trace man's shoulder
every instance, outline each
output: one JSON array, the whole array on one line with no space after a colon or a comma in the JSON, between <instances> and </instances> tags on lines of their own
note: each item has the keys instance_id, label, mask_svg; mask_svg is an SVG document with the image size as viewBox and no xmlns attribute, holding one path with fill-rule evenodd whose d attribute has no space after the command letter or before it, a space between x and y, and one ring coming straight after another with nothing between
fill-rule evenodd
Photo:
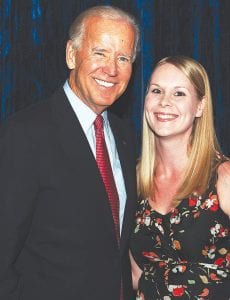
<instances>
[{"instance_id":1,"label":"man's shoulder","mask_svg":"<svg viewBox=\"0 0 230 300\"><path fill-rule=\"evenodd\" d=\"M58 98L63 97L64 97L64 93L63 89L58 89L50 96L28 106L18 111L11 115L8 119L3 121L0 126L11 126L14 124L19 124L23 123L29 125L35 124L37 121L40 125L46 121L50 120L50 116L53 104Z\"/></svg>"},{"instance_id":2,"label":"man's shoulder","mask_svg":"<svg viewBox=\"0 0 230 300\"><path fill-rule=\"evenodd\" d=\"M65 96L64 92L59 89L52 96L24 108L10 116L7 120L2 121L0 125L0 138L14 137L13 136L18 138L24 136L36 137L43 136L43 137L49 135L49 133L53 131L55 125L54 120L53 107L55 107L55 102L60 98L64 98Z\"/></svg>"}]
</instances>

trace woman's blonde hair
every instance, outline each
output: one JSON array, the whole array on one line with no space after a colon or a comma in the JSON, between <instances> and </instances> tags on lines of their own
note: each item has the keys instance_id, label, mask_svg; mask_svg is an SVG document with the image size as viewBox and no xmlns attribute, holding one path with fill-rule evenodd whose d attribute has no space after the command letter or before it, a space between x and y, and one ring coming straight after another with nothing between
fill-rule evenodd
<instances>
[{"instance_id":1,"label":"woman's blonde hair","mask_svg":"<svg viewBox=\"0 0 230 300\"><path fill-rule=\"evenodd\" d=\"M220 149L215 132L213 118L212 100L209 80L206 72L201 64L191 58L183 56L175 56L171 57L167 57L159 61L156 66L155 69L159 66L168 63L173 65L183 72L193 85L200 100L205 99L205 105L202 116L195 119L192 133L190 139L190 144L188 148L188 161L184 176L184 180L179 188L175 197L174 201L178 202L187 197L194 192L199 192L200 194L205 191L208 185L212 171L215 167L217 163L217 153L220 153ZM153 132L149 127L144 113L143 120L142 146L141 156L137 167L138 181L138 189L140 197L146 198L146 197L154 195L154 177L156 165L155 137Z\"/></svg>"}]
</instances>

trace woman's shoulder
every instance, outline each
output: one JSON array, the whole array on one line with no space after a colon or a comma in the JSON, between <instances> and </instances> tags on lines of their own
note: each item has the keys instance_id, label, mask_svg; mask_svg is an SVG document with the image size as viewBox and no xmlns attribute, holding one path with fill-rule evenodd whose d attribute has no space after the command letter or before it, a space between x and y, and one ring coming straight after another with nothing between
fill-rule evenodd
<instances>
[{"instance_id":1,"label":"woman's shoulder","mask_svg":"<svg viewBox=\"0 0 230 300\"><path fill-rule=\"evenodd\" d=\"M228 174L228 173L230 169L230 159L226 157L225 156L225 160L224 160L219 164L218 169L218 175L224 175Z\"/></svg>"},{"instance_id":2,"label":"woman's shoulder","mask_svg":"<svg viewBox=\"0 0 230 300\"><path fill-rule=\"evenodd\" d=\"M225 214L227 214L230 218L230 160L228 159L226 159L226 160L220 163L217 169L217 192L221 209L223 210Z\"/></svg>"}]
</instances>

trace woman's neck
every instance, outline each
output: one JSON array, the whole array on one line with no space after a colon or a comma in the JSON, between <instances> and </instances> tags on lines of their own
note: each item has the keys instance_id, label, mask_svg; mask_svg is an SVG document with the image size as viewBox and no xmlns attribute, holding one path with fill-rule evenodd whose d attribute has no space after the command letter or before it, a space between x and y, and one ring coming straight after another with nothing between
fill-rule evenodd
<instances>
[{"instance_id":1,"label":"woman's neck","mask_svg":"<svg viewBox=\"0 0 230 300\"><path fill-rule=\"evenodd\" d=\"M156 168L156 177L161 176L168 178L167 177L177 176L184 172L185 169L187 164L188 159L187 150L187 143L183 143L182 141L171 141L157 140L156 143L156 159L157 163Z\"/></svg>"},{"instance_id":2,"label":"woman's neck","mask_svg":"<svg viewBox=\"0 0 230 300\"><path fill-rule=\"evenodd\" d=\"M159 212L164 214L168 212L175 205L173 200L178 190L182 183L184 178L184 174L186 167L188 159L187 152L187 143L180 140L180 141L160 139L156 140L156 166L154 180L154 193L149 200L152 207Z\"/></svg>"}]
</instances>

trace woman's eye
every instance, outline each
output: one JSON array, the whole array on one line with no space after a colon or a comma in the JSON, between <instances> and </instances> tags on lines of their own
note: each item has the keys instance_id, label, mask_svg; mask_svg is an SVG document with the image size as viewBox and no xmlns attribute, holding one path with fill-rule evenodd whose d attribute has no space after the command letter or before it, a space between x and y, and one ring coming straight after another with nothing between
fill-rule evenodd
<instances>
[{"instance_id":1,"label":"woman's eye","mask_svg":"<svg viewBox=\"0 0 230 300\"><path fill-rule=\"evenodd\" d=\"M177 96L185 96L185 93L181 91L177 91L177 93L176 91L174 95Z\"/></svg>"},{"instance_id":2,"label":"woman's eye","mask_svg":"<svg viewBox=\"0 0 230 300\"><path fill-rule=\"evenodd\" d=\"M159 94L161 93L160 89L155 88L155 89L152 90L152 93Z\"/></svg>"}]
</instances>

